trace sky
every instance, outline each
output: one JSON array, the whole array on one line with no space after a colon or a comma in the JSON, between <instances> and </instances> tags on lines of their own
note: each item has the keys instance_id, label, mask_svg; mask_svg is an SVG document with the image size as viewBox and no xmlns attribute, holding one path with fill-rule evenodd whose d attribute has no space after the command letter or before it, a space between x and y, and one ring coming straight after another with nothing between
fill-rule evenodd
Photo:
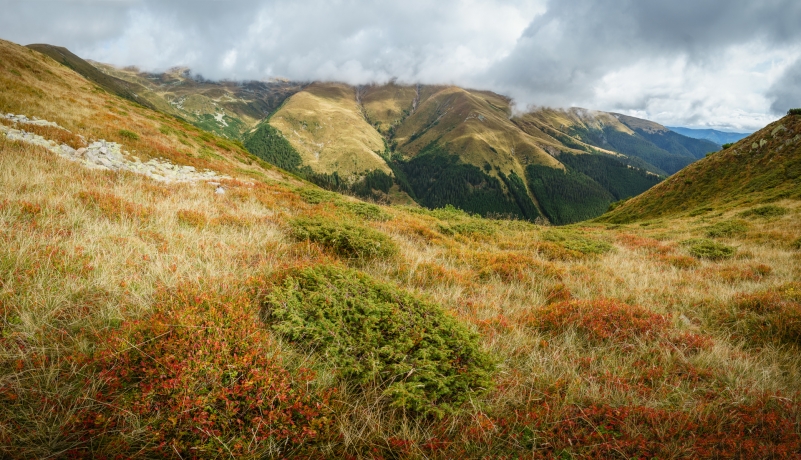
<instances>
[{"instance_id":1,"label":"sky","mask_svg":"<svg viewBox=\"0 0 801 460\"><path fill-rule=\"evenodd\" d=\"M783 115L789 108L801 107L801 1L795 0L343 0L0 0L0 38L21 44L44 43L66 47L83 58L122 66L135 65L143 70L158 71L181 65L208 79L255 80L282 78L301 81L332 80L354 84L381 83L394 78L401 83L448 84L490 90L512 97L518 112L540 107L579 107L624 113L668 125L753 132Z\"/></svg>"}]
</instances>

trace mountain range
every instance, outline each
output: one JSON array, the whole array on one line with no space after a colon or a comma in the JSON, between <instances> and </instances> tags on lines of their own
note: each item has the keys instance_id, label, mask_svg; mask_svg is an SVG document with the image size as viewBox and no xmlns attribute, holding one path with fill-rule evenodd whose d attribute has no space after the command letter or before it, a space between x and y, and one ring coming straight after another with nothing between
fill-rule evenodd
<instances>
[{"instance_id":1,"label":"mountain range","mask_svg":"<svg viewBox=\"0 0 801 460\"><path fill-rule=\"evenodd\" d=\"M575 108L565 110L542 108L521 114L514 113L510 98L490 92L452 86L387 84L358 86L327 82L304 83L284 81L256 82L210 82L180 67L158 75L84 60L61 48L45 45L31 45L35 49L57 59L113 93L180 118L211 132L243 143L253 154L326 188L351 193L381 202L417 203L430 209L450 205L484 216L504 216L563 225L601 215L611 203L637 195L677 171L721 147L714 142L686 137L654 122L618 114Z\"/></svg>"},{"instance_id":2,"label":"mountain range","mask_svg":"<svg viewBox=\"0 0 801 460\"><path fill-rule=\"evenodd\" d=\"M721 145L736 142L750 135L752 133L745 133L721 131L712 129L695 129L679 127L668 127L668 129L685 136L697 139L704 139Z\"/></svg>"}]
</instances>

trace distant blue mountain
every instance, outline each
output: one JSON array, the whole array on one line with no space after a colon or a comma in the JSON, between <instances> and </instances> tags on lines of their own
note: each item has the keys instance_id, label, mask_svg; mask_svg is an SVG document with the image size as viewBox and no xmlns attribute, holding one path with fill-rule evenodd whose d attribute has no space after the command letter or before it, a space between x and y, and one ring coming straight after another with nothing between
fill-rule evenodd
<instances>
[{"instance_id":1,"label":"distant blue mountain","mask_svg":"<svg viewBox=\"0 0 801 460\"><path fill-rule=\"evenodd\" d=\"M736 142L750 135L752 133L741 133L727 132L711 129L694 129L679 127L666 127L669 129L677 133L691 138L708 140L721 145L723 144Z\"/></svg>"}]
</instances>

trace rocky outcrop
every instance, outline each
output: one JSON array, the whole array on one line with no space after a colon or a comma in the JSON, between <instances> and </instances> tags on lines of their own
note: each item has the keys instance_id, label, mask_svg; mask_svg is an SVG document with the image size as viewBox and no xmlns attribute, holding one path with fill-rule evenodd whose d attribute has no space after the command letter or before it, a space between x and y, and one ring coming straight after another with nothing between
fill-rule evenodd
<instances>
[{"instance_id":1,"label":"rocky outcrop","mask_svg":"<svg viewBox=\"0 0 801 460\"><path fill-rule=\"evenodd\" d=\"M85 148L75 149L65 144L60 145L56 142L30 132L25 131L24 127L27 123L42 126L49 126L63 129L55 123L34 118L30 119L23 115L5 114L0 117L14 122L19 129L13 128L0 124L0 131L8 141L17 141L39 146L66 159L77 162L88 168L95 169L103 169L115 171L127 171L144 175L154 180L171 183L207 181L217 181L231 178L209 170L203 171L196 171L195 167L177 165L165 160L152 159L145 162L123 150L123 146L114 142L108 142L102 139L91 143Z\"/></svg>"}]
</instances>

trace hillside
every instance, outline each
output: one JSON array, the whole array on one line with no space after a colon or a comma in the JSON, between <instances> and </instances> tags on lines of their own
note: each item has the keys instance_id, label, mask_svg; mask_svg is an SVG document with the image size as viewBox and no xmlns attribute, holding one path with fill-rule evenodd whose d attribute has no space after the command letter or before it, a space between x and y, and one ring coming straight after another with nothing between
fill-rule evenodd
<instances>
[{"instance_id":1,"label":"hillside","mask_svg":"<svg viewBox=\"0 0 801 460\"><path fill-rule=\"evenodd\" d=\"M712 129L695 129L680 127L667 127L671 130L684 136L696 139L705 139L720 145L736 142L750 135L752 133L742 133L721 131Z\"/></svg>"},{"instance_id":2,"label":"hillside","mask_svg":"<svg viewBox=\"0 0 801 460\"><path fill-rule=\"evenodd\" d=\"M186 68L175 68L163 73L156 74L139 71L136 67L119 68L102 63L90 62L93 67L110 77L127 82L136 93L139 101L146 101L145 105L151 106L162 112L182 118L202 129L233 140L242 140L245 133L250 130L280 106L286 98L303 88L302 84L284 81L253 81L239 82L225 81L217 82L205 80L202 76L192 75Z\"/></svg>"},{"instance_id":3,"label":"hillside","mask_svg":"<svg viewBox=\"0 0 801 460\"><path fill-rule=\"evenodd\" d=\"M629 200L601 219L606 221L617 222L655 218L670 215L699 215L716 210L739 206L766 203L785 198L801 198L801 139L801 116L789 115L723 150L691 165L647 192Z\"/></svg>"},{"instance_id":4,"label":"hillside","mask_svg":"<svg viewBox=\"0 0 801 460\"><path fill-rule=\"evenodd\" d=\"M46 44L33 44L26 46L48 56L73 70L112 94L128 99L150 108L155 109L158 107L145 97L141 97L136 93L145 88L106 74L99 70L93 65L74 54L64 47L59 47Z\"/></svg>"},{"instance_id":5,"label":"hillside","mask_svg":"<svg viewBox=\"0 0 801 460\"><path fill-rule=\"evenodd\" d=\"M383 138L365 119L356 100L355 88L342 84L315 83L290 97L270 118L269 124L281 131L300 155L302 162L316 172L330 174L336 172L343 178L362 175L369 171L378 170L388 173L392 171L380 155L385 149Z\"/></svg>"},{"instance_id":6,"label":"hillside","mask_svg":"<svg viewBox=\"0 0 801 460\"><path fill-rule=\"evenodd\" d=\"M741 142L737 159L754 158L753 173L781 160L784 169L759 196L773 200L767 207L717 196L703 216L670 216L627 224L586 223L563 227L540 226L527 221L486 219L449 207L435 209L371 204L322 189L253 156L235 142L107 92L65 66L33 50L0 40L0 315L0 458L534 458L797 458L801 452L801 348L801 202L796 194L797 118L787 118L759 133L754 149ZM610 157L586 153L568 157L562 152L564 168L596 169L574 159ZM287 153L288 140L269 128L263 142ZM442 90L420 88L421 102ZM697 163L704 169L727 149Z\"/></svg>"},{"instance_id":7,"label":"hillside","mask_svg":"<svg viewBox=\"0 0 801 460\"><path fill-rule=\"evenodd\" d=\"M576 108L565 110L545 109L534 111L521 117L519 123L522 129L540 131L582 150L601 148L622 154L630 158L626 161L632 165L660 175L670 175L703 156L707 153L719 150L720 146L709 141L693 139L675 133L656 123L624 115Z\"/></svg>"}]
</instances>

